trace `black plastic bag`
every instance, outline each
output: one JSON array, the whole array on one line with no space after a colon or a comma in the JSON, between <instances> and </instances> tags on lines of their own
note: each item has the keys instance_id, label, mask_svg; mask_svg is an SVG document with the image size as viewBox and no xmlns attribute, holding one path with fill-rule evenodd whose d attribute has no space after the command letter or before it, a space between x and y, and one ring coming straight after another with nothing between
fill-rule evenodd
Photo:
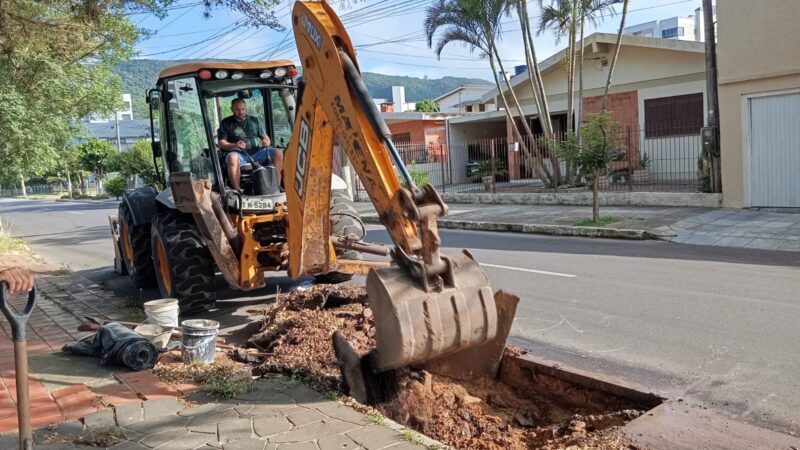
<instances>
[{"instance_id":1,"label":"black plastic bag","mask_svg":"<svg viewBox=\"0 0 800 450\"><path fill-rule=\"evenodd\" d=\"M101 365L120 365L125 366L135 371L139 371L151 369L155 366L159 353L154 344L134 331L120 324L111 322L102 326L92 339L86 339L75 343L67 344L63 347L63 351L72 353L99 357Z\"/></svg>"}]
</instances>

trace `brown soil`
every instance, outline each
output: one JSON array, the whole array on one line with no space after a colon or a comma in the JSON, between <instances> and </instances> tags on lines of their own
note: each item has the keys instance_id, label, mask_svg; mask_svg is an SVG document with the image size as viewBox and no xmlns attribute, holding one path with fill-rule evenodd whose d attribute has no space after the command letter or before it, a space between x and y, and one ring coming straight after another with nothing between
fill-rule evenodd
<instances>
[{"instance_id":1,"label":"brown soil","mask_svg":"<svg viewBox=\"0 0 800 450\"><path fill-rule=\"evenodd\" d=\"M461 382L421 370L404 369L396 374L397 384L390 400L371 406L395 421L457 448L481 450L542 448L546 449L631 448L630 442L614 429L638 416L640 411L627 409L611 410L594 407L576 408L531 392L522 392L492 379L480 379L469 382ZM238 357L258 365L257 370L263 374L279 372L301 377L315 389L343 392L341 376L333 350L331 335L336 330L342 333L362 356L374 347L374 330L365 290L357 287L317 285L307 290L286 294L264 312L263 330L251 338L248 349L238 351Z\"/></svg>"}]
</instances>

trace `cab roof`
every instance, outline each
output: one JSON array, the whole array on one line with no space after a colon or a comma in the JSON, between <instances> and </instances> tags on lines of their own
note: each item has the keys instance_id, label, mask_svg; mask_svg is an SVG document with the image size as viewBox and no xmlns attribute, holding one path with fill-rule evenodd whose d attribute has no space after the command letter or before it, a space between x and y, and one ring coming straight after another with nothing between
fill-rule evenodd
<instances>
[{"instance_id":1,"label":"cab roof","mask_svg":"<svg viewBox=\"0 0 800 450\"><path fill-rule=\"evenodd\" d=\"M202 61L175 65L165 69L159 74L158 79L162 79L187 74L193 74L202 69L217 70L215 69L238 70L247 70L270 69L277 67L288 66L295 66L294 62L287 60L277 60L273 61L246 61L232 62Z\"/></svg>"}]
</instances>

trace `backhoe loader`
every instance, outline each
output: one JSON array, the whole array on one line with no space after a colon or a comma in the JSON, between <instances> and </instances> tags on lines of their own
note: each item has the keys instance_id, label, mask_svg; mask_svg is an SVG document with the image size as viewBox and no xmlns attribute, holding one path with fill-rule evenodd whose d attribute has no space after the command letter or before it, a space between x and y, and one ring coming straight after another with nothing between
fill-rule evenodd
<instances>
[{"instance_id":1,"label":"backhoe loader","mask_svg":"<svg viewBox=\"0 0 800 450\"><path fill-rule=\"evenodd\" d=\"M125 270L138 287L156 281L163 295L179 299L182 315L208 307L215 301L215 273L217 269L231 288L248 290L264 286L266 271L287 270L290 277L313 275L321 281L341 281L355 274L364 274L375 323L377 348L370 368L382 371L422 362L492 341L498 334L498 314L488 277L468 253L441 254L436 218L447 214L447 206L432 185L416 186L391 139L391 134L367 91L357 63L354 48L337 15L327 3L298 1L293 7L292 24L303 74L299 80L297 67L290 61L252 62L201 62L174 66L161 72L155 87L147 93L152 128L154 161L167 188L158 193L151 188L128 190L111 222L116 238L120 272ZM241 192L230 189L215 133L225 107L232 98L243 99L277 146L285 149L283 188L277 184L274 166L251 167L252 172L243 171ZM335 142L347 156L395 245L391 249L364 242L365 232L350 201L344 181L332 175ZM388 261L367 261L358 258L361 252L390 256Z\"/></svg>"}]
</instances>

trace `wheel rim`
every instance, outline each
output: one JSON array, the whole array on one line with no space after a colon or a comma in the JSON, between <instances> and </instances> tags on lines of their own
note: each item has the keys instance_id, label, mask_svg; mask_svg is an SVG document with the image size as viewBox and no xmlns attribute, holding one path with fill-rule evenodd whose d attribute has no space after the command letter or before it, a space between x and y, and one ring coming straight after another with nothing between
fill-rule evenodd
<instances>
[{"instance_id":1,"label":"wheel rim","mask_svg":"<svg viewBox=\"0 0 800 450\"><path fill-rule=\"evenodd\" d=\"M162 286L166 292L168 294L172 292L172 280L165 248L161 239L155 239L155 252L158 276Z\"/></svg>"},{"instance_id":2,"label":"wheel rim","mask_svg":"<svg viewBox=\"0 0 800 450\"><path fill-rule=\"evenodd\" d=\"M124 222L120 222L120 235L122 242L123 257L127 266L129 271L131 271L133 267L133 250L127 226Z\"/></svg>"}]
</instances>

